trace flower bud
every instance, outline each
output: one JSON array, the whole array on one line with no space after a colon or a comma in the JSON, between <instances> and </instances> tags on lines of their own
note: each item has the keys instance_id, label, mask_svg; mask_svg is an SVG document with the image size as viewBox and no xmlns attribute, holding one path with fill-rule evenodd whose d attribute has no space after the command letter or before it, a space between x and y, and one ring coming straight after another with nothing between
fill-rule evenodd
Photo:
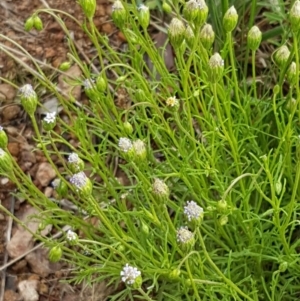
<instances>
[{"instance_id":1,"label":"flower bud","mask_svg":"<svg viewBox=\"0 0 300 301\"><path fill-rule=\"evenodd\" d=\"M86 95L89 99L94 100L98 98L98 92L96 86L94 82L94 80L90 79L85 79L83 83L84 89Z\"/></svg>"},{"instance_id":2,"label":"flower bud","mask_svg":"<svg viewBox=\"0 0 300 301\"><path fill-rule=\"evenodd\" d=\"M253 51L255 51L258 49L262 39L262 34L260 30L257 26L253 26L249 31L247 37L247 44L249 49Z\"/></svg>"},{"instance_id":3,"label":"flower bud","mask_svg":"<svg viewBox=\"0 0 300 301\"><path fill-rule=\"evenodd\" d=\"M72 173L77 173L81 171L83 171L84 167L84 163L82 159L79 158L78 154L74 153L71 153L68 157L68 167Z\"/></svg>"},{"instance_id":4,"label":"flower bud","mask_svg":"<svg viewBox=\"0 0 300 301\"><path fill-rule=\"evenodd\" d=\"M33 18L33 25L36 30L41 31L43 28L43 23L39 16L37 15L36 14Z\"/></svg>"},{"instance_id":5,"label":"flower bud","mask_svg":"<svg viewBox=\"0 0 300 301\"><path fill-rule=\"evenodd\" d=\"M56 123L56 112L51 112L53 113L47 113L42 122L43 128L46 131L50 131L55 127Z\"/></svg>"},{"instance_id":6,"label":"flower bud","mask_svg":"<svg viewBox=\"0 0 300 301\"><path fill-rule=\"evenodd\" d=\"M64 183L66 182L58 178L53 181L52 180L52 185L55 190L61 198L65 197L67 195L68 191L68 187L66 183Z\"/></svg>"},{"instance_id":7,"label":"flower bud","mask_svg":"<svg viewBox=\"0 0 300 301\"><path fill-rule=\"evenodd\" d=\"M38 101L37 95L30 84L27 84L25 85L19 89L21 101L21 103L25 111L31 116L35 113Z\"/></svg>"},{"instance_id":8,"label":"flower bud","mask_svg":"<svg viewBox=\"0 0 300 301\"><path fill-rule=\"evenodd\" d=\"M290 54L290 52L287 46L285 45L284 45L275 50L274 56L274 60L278 67L284 67L285 65L288 61Z\"/></svg>"},{"instance_id":9,"label":"flower bud","mask_svg":"<svg viewBox=\"0 0 300 301\"><path fill-rule=\"evenodd\" d=\"M135 95L136 100L140 102L141 102L145 101L146 96L144 90L140 89L137 89Z\"/></svg>"},{"instance_id":10,"label":"flower bud","mask_svg":"<svg viewBox=\"0 0 300 301\"><path fill-rule=\"evenodd\" d=\"M61 64L60 65L58 68L60 71L65 71L69 70L69 69L71 66L71 62L67 61L65 62L64 62Z\"/></svg>"},{"instance_id":11,"label":"flower bud","mask_svg":"<svg viewBox=\"0 0 300 301\"><path fill-rule=\"evenodd\" d=\"M93 18L94 15L96 10L96 0L79 0L79 3L82 8L83 11L86 17L90 19Z\"/></svg>"},{"instance_id":12,"label":"flower bud","mask_svg":"<svg viewBox=\"0 0 300 301\"><path fill-rule=\"evenodd\" d=\"M148 225L143 222L141 222L141 230L144 235L147 236L149 235L149 229Z\"/></svg>"},{"instance_id":13,"label":"flower bud","mask_svg":"<svg viewBox=\"0 0 300 301\"><path fill-rule=\"evenodd\" d=\"M150 15L149 8L146 6L142 4L141 4L138 9L138 19L141 26L145 31L149 25L150 21Z\"/></svg>"},{"instance_id":14,"label":"flower bud","mask_svg":"<svg viewBox=\"0 0 300 301\"><path fill-rule=\"evenodd\" d=\"M208 50L209 49L211 48L214 42L215 38L215 34L211 25L209 24L205 24L201 30L200 32L200 36L199 37L202 44L204 48Z\"/></svg>"},{"instance_id":15,"label":"flower bud","mask_svg":"<svg viewBox=\"0 0 300 301\"><path fill-rule=\"evenodd\" d=\"M61 259L62 255L62 250L60 246L56 246L50 249L52 250L49 251L49 255L48 256L50 261L53 262L57 262Z\"/></svg>"},{"instance_id":16,"label":"flower bud","mask_svg":"<svg viewBox=\"0 0 300 301\"><path fill-rule=\"evenodd\" d=\"M278 180L275 184L275 191L277 195L281 195L280 194L282 190L282 184L280 180Z\"/></svg>"},{"instance_id":17,"label":"flower bud","mask_svg":"<svg viewBox=\"0 0 300 301\"><path fill-rule=\"evenodd\" d=\"M180 280L180 278L181 270L178 268L176 268L166 273L163 273L162 276L164 277L168 280L174 280L172 281Z\"/></svg>"},{"instance_id":18,"label":"flower bud","mask_svg":"<svg viewBox=\"0 0 300 301\"><path fill-rule=\"evenodd\" d=\"M170 14L172 12L172 8L165 0L162 5L162 8L165 13Z\"/></svg>"},{"instance_id":19,"label":"flower bud","mask_svg":"<svg viewBox=\"0 0 300 301\"><path fill-rule=\"evenodd\" d=\"M204 0L191 0L186 3L184 8L183 13L185 17L188 21L192 21L195 25L200 27L206 20L207 18L208 12L208 8Z\"/></svg>"},{"instance_id":20,"label":"flower bud","mask_svg":"<svg viewBox=\"0 0 300 301\"><path fill-rule=\"evenodd\" d=\"M10 173L12 170L12 163L11 158L1 147L0 150L0 175L1 173L3 174Z\"/></svg>"},{"instance_id":21,"label":"flower bud","mask_svg":"<svg viewBox=\"0 0 300 301\"><path fill-rule=\"evenodd\" d=\"M296 0L293 5L291 9L289 14L289 18L291 25L292 31L294 32L298 32L300 28L300 1L298 0Z\"/></svg>"},{"instance_id":22,"label":"flower bud","mask_svg":"<svg viewBox=\"0 0 300 301\"><path fill-rule=\"evenodd\" d=\"M226 211L228 206L226 201L224 200L220 200L219 202L218 200L217 207L218 211L221 212L221 213Z\"/></svg>"},{"instance_id":23,"label":"flower bud","mask_svg":"<svg viewBox=\"0 0 300 301\"><path fill-rule=\"evenodd\" d=\"M293 111L297 103L296 99L295 98L291 98L287 101L286 106L287 110L291 112Z\"/></svg>"},{"instance_id":24,"label":"flower bud","mask_svg":"<svg viewBox=\"0 0 300 301\"><path fill-rule=\"evenodd\" d=\"M98 91L102 93L106 91L107 87L107 82L105 78L103 76L99 75L96 80L96 86Z\"/></svg>"},{"instance_id":25,"label":"flower bud","mask_svg":"<svg viewBox=\"0 0 300 301\"><path fill-rule=\"evenodd\" d=\"M29 17L25 22L24 27L25 31L30 31L34 26L34 19L33 17Z\"/></svg>"},{"instance_id":26,"label":"flower bud","mask_svg":"<svg viewBox=\"0 0 300 301\"><path fill-rule=\"evenodd\" d=\"M66 234L66 240L70 243L68 244L75 245L76 245L78 241L78 235L73 231L69 229Z\"/></svg>"},{"instance_id":27,"label":"flower bud","mask_svg":"<svg viewBox=\"0 0 300 301\"><path fill-rule=\"evenodd\" d=\"M217 83L222 77L224 69L224 62L222 58L219 54L220 53L216 53L210 58L208 68L208 76L211 83Z\"/></svg>"},{"instance_id":28,"label":"flower bud","mask_svg":"<svg viewBox=\"0 0 300 301\"><path fill-rule=\"evenodd\" d=\"M127 121L123 123L123 127L125 132L127 135L131 135L133 132L133 128L131 124Z\"/></svg>"},{"instance_id":29,"label":"flower bud","mask_svg":"<svg viewBox=\"0 0 300 301\"><path fill-rule=\"evenodd\" d=\"M114 22L117 27L122 28L124 25L126 21L127 17L127 13L125 8L120 0L116 0L112 6L112 18Z\"/></svg>"},{"instance_id":30,"label":"flower bud","mask_svg":"<svg viewBox=\"0 0 300 301\"><path fill-rule=\"evenodd\" d=\"M284 261L285 262L281 262L279 266L279 271L281 272L285 272L287 270L288 266L288 262Z\"/></svg>"},{"instance_id":31,"label":"flower bud","mask_svg":"<svg viewBox=\"0 0 300 301\"><path fill-rule=\"evenodd\" d=\"M2 126L0 126L0 148L5 149L7 146L8 142L8 138Z\"/></svg>"},{"instance_id":32,"label":"flower bud","mask_svg":"<svg viewBox=\"0 0 300 301\"><path fill-rule=\"evenodd\" d=\"M219 224L222 226L226 225L228 222L228 216L226 215L224 215L220 217L219 220Z\"/></svg>"},{"instance_id":33,"label":"flower bud","mask_svg":"<svg viewBox=\"0 0 300 301\"><path fill-rule=\"evenodd\" d=\"M145 145L145 143L141 140L139 139L135 141L134 140L133 145L134 157L136 161L144 161L146 159L147 155L147 151Z\"/></svg>"},{"instance_id":34,"label":"flower bud","mask_svg":"<svg viewBox=\"0 0 300 301\"><path fill-rule=\"evenodd\" d=\"M171 22L168 30L168 34L171 45L176 49L178 49L181 45L183 42L185 35L185 28L184 24L181 20L177 18L173 18Z\"/></svg>"},{"instance_id":35,"label":"flower bud","mask_svg":"<svg viewBox=\"0 0 300 301\"><path fill-rule=\"evenodd\" d=\"M237 24L238 19L238 15L236 10L234 6L231 6L227 11L224 16L223 19L223 26L226 33L232 32L236 26Z\"/></svg>"},{"instance_id":36,"label":"flower bud","mask_svg":"<svg viewBox=\"0 0 300 301\"><path fill-rule=\"evenodd\" d=\"M280 91L280 87L277 83L273 88L273 92L276 96Z\"/></svg>"},{"instance_id":37,"label":"flower bud","mask_svg":"<svg viewBox=\"0 0 300 301\"><path fill-rule=\"evenodd\" d=\"M185 32L185 40L189 47L192 48L194 44L195 40L195 36L192 28L190 27L192 26L187 25Z\"/></svg>"},{"instance_id":38,"label":"flower bud","mask_svg":"<svg viewBox=\"0 0 300 301\"><path fill-rule=\"evenodd\" d=\"M187 227L180 227L177 231L176 235L178 244L181 250L185 252L186 252L190 251L193 247L195 243L195 241L194 234L190 231L189 231Z\"/></svg>"},{"instance_id":39,"label":"flower bud","mask_svg":"<svg viewBox=\"0 0 300 301\"><path fill-rule=\"evenodd\" d=\"M135 289L140 288L142 283L141 272L135 267L129 266L128 262L123 268L120 274L122 278L122 281L127 285Z\"/></svg>"},{"instance_id":40,"label":"flower bud","mask_svg":"<svg viewBox=\"0 0 300 301\"><path fill-rule=\"evenodd\" d=\"M291 85L295 85L297 82L297 76L296 63L294 62L292 62L288 69L286 74L286 78L289 84Z\"/></svg>"},{"instance_id":41,"label":"flower bud","mask_svg":"<svg viewBox=\"0 0 300 301\"><path fill-rule=\"evenodd\" d=\"M92 184L90 180L85 174L82 170L81 172L74 174L70 179L70 183L75 186L76 191L81 195L85 197L89 197L92 193Z\"/></svg>"},{"instance_id":42,"label":"flower bud","mask_svg":"<svg viewBox=\"0 0 300 301\"><path fill-rule=\"evenodd\" d=\"M153 193L158 199L159 200L165 200L169 198L169 189L167 185L161 180L157 178L156 178L153 183L152 188Z\"/></svg>"}]
</instances>

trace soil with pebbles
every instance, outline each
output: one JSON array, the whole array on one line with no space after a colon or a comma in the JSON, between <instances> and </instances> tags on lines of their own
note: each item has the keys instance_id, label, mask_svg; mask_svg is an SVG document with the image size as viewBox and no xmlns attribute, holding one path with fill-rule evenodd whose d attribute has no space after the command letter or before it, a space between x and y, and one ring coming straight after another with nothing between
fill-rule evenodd
<instances>
[{"instance_id":1,"label":"soil with pebbles","mask_svg":"<svg viewBox=\"0 0 300 301\"><path fill-rule=\"evenodd\" d=\"M70 273L68 267L59 263L53 264L48 261L47 249L40 247L33 251L29 251L36 246L33 237L16 224L6 215L0 211L0 248L1 284L0 301L22 301L48 301L106 300L106 296L111 292L103 282L93 287L77 286L71 286L59 281L68 278ZM5 0L0 2L0 19L1 29L0 33L7 38L0 37L0 42L9 53L13 53L22 63L32 67L32 63L13 42L16 42L36 59L55 68L67 59L68 49L66 35L51 15L44 13L39 14L45 27L41 32L32 29L29 33L24 31L24 21L34 12L38 9L54 8L63 11L80 20L84 19L81 10L76 0ZM8 149L23 171L31 177L35 185L46 195L50 197L53 193L51 182L55 177L55 173L41 151L34 150L35 146L33 130L29 119L17 101L17 90L0 78L0 124L7 133L9 140ZM32 231L37 231L38 224L32 220L28 221L27 217L35 213L34 209L22 199L10 196L15 186L3 175L0 179L0 199L2 204L17 217L23 220ZM114 46L119 47L124 41L124 36L111 24L111 3L107 0L97 0L97 8L94 20L99 30L109 36ZM33 82L32 76L4 52L0 52L0 77L9 80L19 86ZM93 57L96 52L92 44L73 21L65 15L60 14L67 27L74 37L77 49L83 59L87 61ZM76 97L80 102L82 95L80 89ZM16 262L4 268L11 260L16 260ZM51 102L45 95L44 103ZM40 116L36 115L37 119L40 120ZM56 160L55 156L51 159Z\"/></svg>"}]
</instances>

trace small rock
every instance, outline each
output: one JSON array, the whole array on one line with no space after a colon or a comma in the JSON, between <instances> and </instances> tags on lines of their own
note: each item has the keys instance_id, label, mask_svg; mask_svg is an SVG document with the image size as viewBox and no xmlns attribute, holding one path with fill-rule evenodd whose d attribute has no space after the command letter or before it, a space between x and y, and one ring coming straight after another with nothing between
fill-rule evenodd
<instances>
[{"instance_id":1,"label":"small rock","mask_svg":"<svg viewBox=\"0 0 300 301\"><path fill-rule=\"evenodd\" d=\"M64 96L68 97L70 94L76 99L74 100L79 100L81 95L81 86L77 85L79 86L74 87L72 84L68 84L71 82L81 77L82 73L80 69L77 65L74 65L68 70L63 74L59 76L58 81L58 88Z\"/></svg>"},{"instance_id":2,"label":"small rock","mask_svg":"<svg viewBox=\"0 0 300 301\"><path fill-rule=\"evenodd\" d=\"M5 216L1 213L0 214L0 221L1 221L5 220Z\"/></svg>"},{"instance_id":3,"label":"small rock","mask_svg":"<svg viewBox=\"0 0 300 301\"><path fill-rule=\"evenodd\" d=\"M27 261L23 259L21 260L20 260L12 266L12 270L16 272L24 272L24 270L27 265Z\"/></svg>"},{"instance_id":4,"label":"small rock","mask_svg":"<svg viewBox=\"0 0 300 301\"><path fill-rule=\"evenodd\" d=\"M53 188L51 187L46 187L44 191L44 195L48 198L50 198L53 194Z\"/></svg>"},{"instance_id":5,"label":"small rock","mask_svg":"<svg viewBox=\"0 0 300 301\"><path fill-rule=\"evenodd\" d=\"M21 300L21 296L17 293L11 290L6 290L4 294L4 301L19 301Z\"/></svg>"},{"instance_id":6,"label":"small rock","mask_svg":"<svg viewBox=\"0 0 300 301\"><path fill-rule=\"evenodd\" d=\"M49 290L49 288L47 284L43 281L43 282L40 283L39 290L39 294L43 294L44 295L48 294Z\"/></svg>"},{"instance_id":7,"label":"small rock","mask_svg":"<svg viewBox=\"0 0 300 301\"><path fill-rule=\"evenodd\" d=\"M3 187L4 186L9 183L9 178L3 177L5 178L1 178L0 183Z\"/></svg>"},{"instance_id":8,"label":"small rock","mask_svg":"<svg viewBox=\"0 0 300 301\"><path fill-rule=\"evenodd\" d=\"M39 282L38 280L23 280L25 281L21 281L18 285L18 287L20 294L24 300L25 301L37 301L39 300L39 296L37 292L37 290Z\"/></svg>"},{"instance_id":9,"label":"small rock","mask_svg":"<svg viewBox=\"0 0 300 301\"><path fill-rule=\"evenodd\" d=\"M15 90L11 85L4 83L2 84L0 84L0 99L4 101L4 102L7 101L12 100L14 99L16 95L16 91Z\"/></svg>"},{"instance_id":10,"label":"small rock","mask_svg":"<svg viewBox=\"0 0 300 301\"><path fill-rule=\"evenodd\" d=\"M32 234L22 229L18 229L9 242L8 241L7 247L7 251L8 253L11 258L15 258L20 256L31 249L33 247L34 243L32 238Z\"/></svg>"},{"instance_id":11,"label":"small rock","mask_svg":"<svg viewBox=\"0 0 300 301\"><path fill-rule=\"evenodd\" d=\"M42 186L44 187L48 186L51 181L56 177L56 173L50 163L44 162L39 165L36 175L36 177Z\"/></svg>"},{"instance_id":12,"label":"small rock","mask_svg":"<svg viewBox=\"0 0 300 301\"><path fill-rule=\"evenodd\" d=\"M44 248L41 248L29 254L25 257L33 272L40 276L44 278L48 276L49 274L54 273L62 267L59 263L51 263L48 259L48 249Z\"/></svg>"},{"instance_id":13,"label":"small rock","mask_svg":"<svg viewBox=\"0 0 300 301\"><path fill-rule=\"evenodd\" d=\"M21 161L24 162L29 162L35 164L36 162L36 158L34 153L30 151L22 151L21 156Z\"/></svg>"},{"instance_id":14,"label":"small rock","mask_svg":"<svg viewBox=\"0 0 300 301\"><path fill-rule=\"evenodd\" d=\"M18 157L18 156L20 152L20 147L19 143L13 142L8 143L8 147L7 145L9 151L12 156Z\"/></svg>"},{"instance_id":15,"label":"small rock","mask_svg":"<svg viewBox=\"0 0 300 301\"><path fill-rule=\"evenodd\" d=\"M21 109L19 105L9 105L2 108L1 113L2 116L4 121L9 121L15 119L18 115L20 113Z\"/></svg>"}]
</instances>

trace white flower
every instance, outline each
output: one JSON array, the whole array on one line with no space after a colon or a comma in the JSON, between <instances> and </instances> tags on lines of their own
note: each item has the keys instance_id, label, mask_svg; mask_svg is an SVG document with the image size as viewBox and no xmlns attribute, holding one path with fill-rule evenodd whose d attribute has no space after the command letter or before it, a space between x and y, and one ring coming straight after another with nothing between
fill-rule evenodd
<instances>
[{"instance_id":1,"label":"white flower","mask_svg":"<svg viewBox=\"0 0 300 301\"><path fill-rule=\"evenodd\" d=\"M80 159L78 155L79 154L77 154L73 152L74 153L71 153L68 157L68 162L71 163L77 164L78 163Z\"/></svg>"},{"instance_id":2,"label":"white flower","mask_svg":"<svg viewBox=\"0 0 300 301\"><path fill-rule=\"evenodd\" d=\"M118 144L118 145L121 150L122 151L126 153L130 151L133 147L131 140L127 138L120 138Z\"/></svg>"},{"instance_id":3,"label":"white flower","mask_svg":"<svg viewBox=\"0 0 300 301\"><path fill-rule=\"evenodd\" d=\"M184 213L189 221L196 220L202 217L203 213L203 208L199 206L196 202L192 201L187 201L186 206L184 206Z\"/></svg>"},{"instance_id":4,"label":"white flower","mask_svg":"<svg viewBox=\"0 0 300 301\"><path fill-rule=\"evenodd\" d=\"M173 97L169 97L166 101L167 106L172 107L178 106L179 102L174 95Z\"/></svg>"},{"instance_id":5,"label":"white flower","mask_svg":"<svg viewBox=\"0 0 300 301\"><path fill-rule=\"evenodd\" d=\"M179 227L181 228L177 229L177 242L184 244L185 244L193 240L193 233L190 231L189 231L187 227Z\"/></svg>"},{"instance_id":6,"label":"white flower","mask_svg":"<svg viewBox=\"0 0 300 301\"><path fill-rule=\"evenodd\" d=\"M81 172L74 174L70 179L70 183L74 185L75 186L80 189L84 187L88 182L88 179L84 172L81 171Z\"/></svg>"},{"instance_id":7,"label":"white flower","mask_svg":"<svg viewBox=\"0 0 300 301\"><path fill-rule=\"evenodd\" d=\"M22 95L22 97L27 98L27 99L31 97L36 95L35 91L33 89L32 85L28 84L26 84L20 88L19 91Z\"/></svg>"},{"instance_id":8,"label":"white flower","mask_svg":"<svg viewBox=\"0 0 300 301\"><path fill-rule=\"evenodd\" d=\"M86 90L93 89L94 87L94 81L91 79L85 79L83 83L84 89Z\"/></svg>"},{"instance_id":9,"label":"white flower","mask_svg":"<svg viewBox=\"0 0 300 301\"><path fill-rule=\"evenodd\" d=\"M47 123L54 123L56 118L56 112L51 112L53 113L47 113L43 120Z\"/></svg>"},{"instance_id":10,"label":"white flower","mask_svg":"<svg viewBox=\"0 0 300 301\"><path fill-rule=\"evenodd\" d=\"M123 268L123 269L120 274L122 277L122 281L127 284L130 285L134 284L137 277L141 276L141 272L135 267L129 266L128 262Z\"/></svg>"},{"instance_id":11,"label":"white flower","mask_svg":"<svg viewBox=\"0 0 300 301\"><path fill-rule=\"evenodd\" d=\"M141 156L145 155L146 153L145 143L141 140L139 139L135 141L134 141L132 145L135 151L136 155Z\"/></svg>"},{"instance_id":12,"label":"white flower","mask_svg":"<svg viewBox=\"0 0 300 301\"><path fill-rule=\"evenodd\" d=\"M77 240L78 238L77 234L71 230L68 230L66 235L66 239L70 242L73 242Z\"/></svg>"}]
</instances>

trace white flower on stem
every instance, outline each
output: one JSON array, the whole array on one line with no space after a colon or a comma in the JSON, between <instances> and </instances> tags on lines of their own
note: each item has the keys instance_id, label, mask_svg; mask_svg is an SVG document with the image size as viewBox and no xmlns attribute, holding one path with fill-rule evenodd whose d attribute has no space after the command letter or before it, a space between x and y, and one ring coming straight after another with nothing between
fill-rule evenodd
<instances>
[{"instance_id":1,"label":"white flower on stem","mask_svg":"<svg viewBox=\"0 0 300 301\"><path fill-rule=\"evenodd\" d=\"M141 272L135 267L130 266L128 263L123 267L123 268L120 274L124 283L131 286L137 283L140 278L141 280Z\"/></svg>"},{"instance_id":2,"label":"white flower on stem","mask_svg":"<svg viewBox=\"0 0 300 301\"><path fill-rule=\"evenodd\" d=\"M167 98L166 103L167 106L172 107L177 107L179 105L179 101L177 100L175 96Z\"/></svg>"},{"instance_id":3,"label":"white flower on stem","mask_svg":"<svg viewBox=\"0 0 300 301\"><path fill-rule=\"evenodd\" d=\"M203 217L203 208L199 206L196 202L192 201L187 201L186 206L184 206L184 213L189 221L196 220Z\"/></svg>"},{"instance_id":4,"label":"white flower on stem","mask_svg":"<svg viewBox=\"0 0 300 301\"><path fill-rule=\"evenodd\" d=\"M119 139L118 145L122 152L127 153L133 149L133 145L130 139L122 137L122 138Z\"/></svg>"},{"instance_id":5,"label":"white flower on stem","mask_svg":"<svg viewBox=\"0 0 300 301\"><path fill-rule=\"evenodd\" d=\"M87 197L91 195L92 191L92 184L90 180L85 174L83 171L82 171L73 175L70 179L70 183L74 185L76 188L77 192L81 193L82 195Z\"/></svg>"},{"instance_id":6,"label":"white flower on stem","mask_svg":"<svg viewBox=\"0 0 300 301\"><path fill-rule=\"evenodd\" d=\"M179 227L181 228L177 229L176 236L178 244L182 251L188 251L194 246L195 242L194 234L186 227Z\"/></svg>"},{"instance_id":7,"label":"white flower on stem","mask_svg":"<svg viewBox=\"0 0 300 301\"><path fill-rule=\"evenodd\" d=\"M43 120L45 121L43 122L50 123L54 123L56 120L56 112L50 112L52 113L47 113Z\"/></svg>"},{"instance_id":8,"label":"white flower on stem","mask_svg":"<svg viewBox=\"0 0 300 301\"><path fill-rule=\"evenodd\" d=\"M73 152L68 157L68 166L73 173L77 173L81 171L83 171L84 167L84 163L82 159L79 158L78 154L77 154Z\"/></svg>"},{"instance_id":9,"label":"white flower on stem","mask_svg":"<svg viewBox=\"0 0 300 301\"><path fill-rule=\"evenodd\" d=\"M66 238L68 242L76 242L78 238L77 234L73 231L69 229L66 234Z\"/></svg>"},{"instance_id":10,"label":"white flower on stem","mask_svg":"<svg viewBox=\"0 0 300 301\"><path fill-rule=\"evenodd\" d=\"M71 153L68 157L68 161L69 163L73 163L77 164L78 163L80 159L78 155L79 154L77 154L73 152L74 153Z\"/></svg>"}]
</instances>

